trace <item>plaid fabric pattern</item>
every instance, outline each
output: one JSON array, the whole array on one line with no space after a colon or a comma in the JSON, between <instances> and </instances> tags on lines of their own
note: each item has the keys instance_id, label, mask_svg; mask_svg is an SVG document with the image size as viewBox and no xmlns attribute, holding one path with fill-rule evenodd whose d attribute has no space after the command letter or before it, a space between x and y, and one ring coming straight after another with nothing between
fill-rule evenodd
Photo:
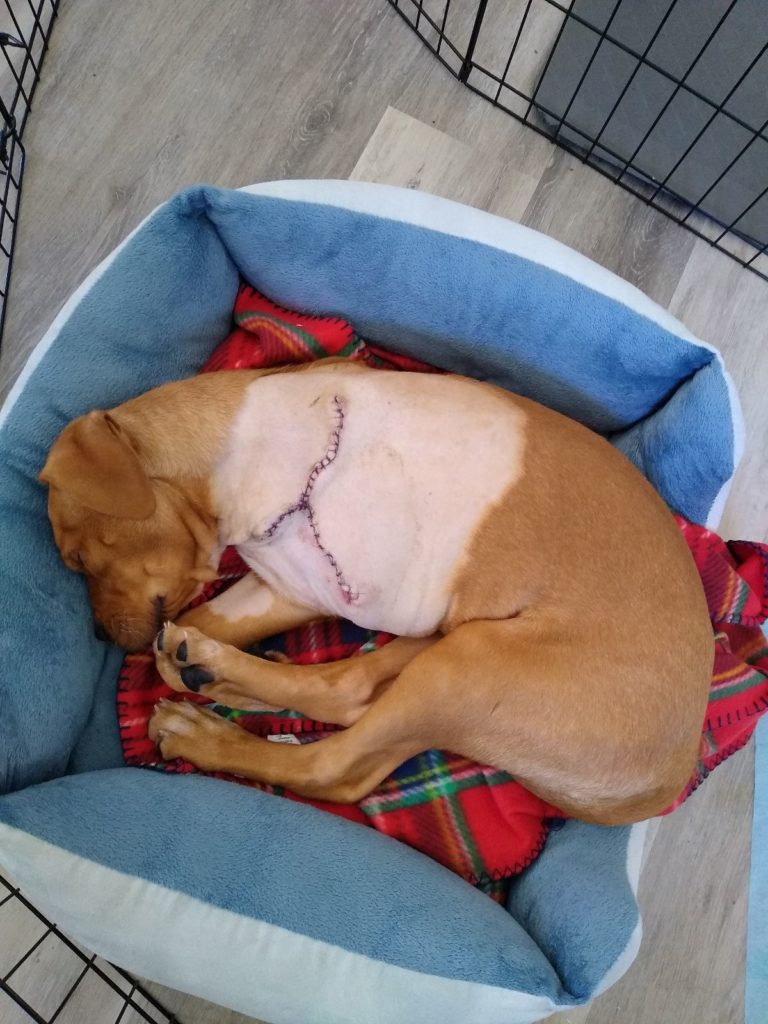
<instances>
[{"instance_id":1,"label":"plaid fabric pattern","mask_svg":"<svg viewBox=\"0 0 768 1024\"><path fill-rule=\"evenodd\" d=\"M712 683L706 717L703 725L700 756L689 784L667 813L681 804L704 780L715 767L746 744L754 731L758 720L768 710L768 642L760 627L768 617L768 545L742 541L724 542L716 533L676 516L676 520L692 553L704 586L715 635L715 648Z\"/></svg>"},{"instance_id":2,"label":"plaid fabric pattern","mask_svg":"<svg viewBox=\"0 0 768 1024\"><path fill-rule=\"evenodd\" d=\"M509 878L529 865L543 848L549 828L561 817L557 810L524 789L507 774L447 752L428 751L406 762L356 807L304 799L290 792L220 773L214 775L325 809L355 822L368 825L423 852L501 901L505 898ZM703 780L710 770L746 742L768 704L768 651L757 625L768 616L768 546L743 542L726 545L716 534L677 518L701 574L716 632L713 684L699 764L677 807ZM378 368L440 372L414 360L383 351L363 341L344 320L299 314L280 308L244 284L238 293L234 313L235 328L203 367L203 372L303 362L326 356L343 356ZM119 680L118 711L125 762L169 772L198 771L187 762L163 763L146 730L156 702L162 697L210 702L196 693L182 697L164 686L150 651L125 658ZM365 630L345 621L317 622L261 642L253 653L301 664L314 664L363 654L390 642L391 634ZM214 705L214 710L258 736L289 735L292 742L312 742L336 730L335 726L311 720L293 711L245 712ZM214 598L248 570L233 548L223 553L217 582L207 585L197 603Z\"/></svg>"}]
</instances>

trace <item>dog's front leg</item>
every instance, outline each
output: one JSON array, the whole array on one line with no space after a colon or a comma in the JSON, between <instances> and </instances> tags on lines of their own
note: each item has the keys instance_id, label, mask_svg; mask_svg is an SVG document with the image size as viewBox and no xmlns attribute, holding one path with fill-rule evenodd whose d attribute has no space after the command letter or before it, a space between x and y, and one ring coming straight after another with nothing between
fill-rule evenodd
<instances>
[{"instance_id":1,"label":"dog's front leg","mask_svg":"<svg viewBox=\"0 0 768 1024\"><path fill-rule=\"evenodd\" d=\"M456 689L445 660L438 656L446 641L440 636L426 639L399 638L379 650L327 666L271 666L277 671L291 669L295 679L303 678L310 682L322 681L320 670L335 669L345 676L355 663L363 670L367 662L373 669L370 678L390 676L399 664L402 668L352 726L315 743L299 745L273 743L255 736L212 711L186 701L161 701L150 723L150 735L166 759L182 757L205 771L225 771L272 785L280 785L306 796L351 803L368 794L388 773L416 753L436 745L451 707L445 696Z\"/></svg>"},{"instance_id":2,"label":"dog's front leg","mask_svg":"<svg viewBox=\"0 0 768 1024\"><path fill-rule=\"evenodd\" d=\"M675 730L659 730L637 716L613 716L611 732L602 732L596 742L595 720L603 707L615 708L620 673L607 671L600 652L595 655L559 631L558 624L521 616L514 619L467 622L414 656L351 727L312 744L297 745L270 743L188 701L161 704L151 722L150 732L166 758L183 757L206 770L221 770L290 789L305 796L343 802L359 801L408 758L429 748L447 750L510 773L527 788L567 814L601 824L624 824L649 817L669 806L688 780L697 752L697 726L690 724L690 740ZM387 649L359 657L361 665ZM603 681L603 693L595 696L595 680Z\"/></svg>"},{"instance_id":3,"label":"dog's front leg","mask_svg":"<svg viewBox=\"0 0 768 1024\"><path fill-rule=\"evenodd\" d=\"M168 624L155 641L156 660L159 672L172 688L180 691L191 690L229 707L256 711L265 705L291 708L317 720L348 726L357 721L384 689L386 684L395 677L420 653L436 641L438 637L420 638L399 637L376 651L329 663L314 665L283 664L248 654L204 635L194 628Z\"/></svg>"},{"instance_id":4,"label":"dog's front leg","mask_svg":"<svg viewBox=\"0 0 768 1024\"><path fill-rule=\"evenodd\" d=\"M254 574L249 573L223 593L209 601L187 612L177 620L177 625L193 627L207 636L238 648L246 648L264 638L327 616L317 610L295 604L272 589Z\"/></svg>"}]
</instances>

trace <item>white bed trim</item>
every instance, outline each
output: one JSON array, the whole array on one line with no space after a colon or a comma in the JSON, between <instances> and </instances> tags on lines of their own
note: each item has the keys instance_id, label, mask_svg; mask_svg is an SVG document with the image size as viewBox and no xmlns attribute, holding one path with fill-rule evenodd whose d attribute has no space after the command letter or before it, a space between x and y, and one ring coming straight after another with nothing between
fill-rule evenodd
<instances>
[{"instance_id":1,"label":"white bed trim","mask_svg":"<svg viewBox=\"0 0 768 1024\"><path fill-rule=\"evenodd\" d=\"M549 998L498 987L429 975L396 966L212 905L188 895L98 864L8 825L0 824L0 847L4 867L32 902L73 939L129 971L276 1024L326 1024L331 1019L338 1024L443 1024L447 1021L463 1021L467 1024L531 1024L559 1009Z\"/></svg>"},{"instance_id":2,"label":"white bed trim","mask_svg":"<svg viewBox=\"0 0 768 1024\"><path fill-rule=\"evenodd\" d=\"M638 916L638 921L624 949L597 987L592 997L592 1000L609 989L623 976L636 959L641 943L643 934L642 919ZM636 898L638 888L648 823L644 821L632 826L627 851L627 876L633 893Z\"/></svg>"}]
</instances>

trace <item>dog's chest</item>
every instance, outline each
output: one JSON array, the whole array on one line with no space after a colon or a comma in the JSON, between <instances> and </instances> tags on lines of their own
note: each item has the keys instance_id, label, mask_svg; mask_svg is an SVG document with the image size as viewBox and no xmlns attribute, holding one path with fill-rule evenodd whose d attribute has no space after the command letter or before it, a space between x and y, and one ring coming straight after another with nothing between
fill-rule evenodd
<instances>
[{"instance_id":1,"label":"dog's chest","mask_svg":"<svg viewBox=\"0 0 768 1024\"><path fill-rule=\"evenodd\" d=\"M263 579L290 598L324 613L346 617L363 626L411 635L433 633L447 612L453 579L474 534L488 512L508 492L522 472L525 414L491 390L454 378L383 372L336 372L329 370L281 375L254 382L237 417L214 481L225 543L236 543L242 556Z\"/></svg>"}]
</instances>

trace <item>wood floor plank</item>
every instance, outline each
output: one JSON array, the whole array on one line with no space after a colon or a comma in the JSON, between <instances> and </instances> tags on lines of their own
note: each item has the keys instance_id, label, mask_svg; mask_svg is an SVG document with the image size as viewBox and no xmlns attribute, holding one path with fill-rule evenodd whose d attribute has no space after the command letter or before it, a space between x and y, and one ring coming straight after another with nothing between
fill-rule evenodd
<instances>
[{"instance_id":1,"label":"wood floor plank","mask_svg":"<svg viewBox=\"0 0 768 1024\"><path fill-rule=\"evenodd\" d=\"M389 107L349 177L354 180L371 180L430 192L491 211L503 206L507 216L522 216L536 188L537 178L521 173L510 175L506 166L500 159L489 158L480 163L473 147L394 109Z\"/></svg>"},{"instance_id":2,"label":"wood floor plank","mask_svg":"<svg viewBox=\"0 0 768 1024\"><path fill-rule=\"evenodd\" d=\"M384 0L358 6L329 0L270 2L255 7L244 0L189 0L182 18L172 0L137 0L130 4L105 4L100 0L62 5L25 140L28 153L22 210L0 370L3 396L29 352L74 286L155 206L181 187L203 181L231 187L283 177L347 177L393 95L399 93L425 55L420 43Z\"/></svg>"},{"instance_id":3,"label":"wood floor plank","mask_svg":"<svg viewBox=\"0 0 768 1024\"><path fill-rule=\"evenodd\" d=\"M754 755L752 745L718 768L688 802L663 822L641 878L639 899L643 914L644 935L640 955L628 974L593 1005L586 1024L614 1024L618 1021L647 1024L742 1024L744 1017L744 973Z\"/></svg>"},{"instance_id":4,"label":"wood floor plank","mask_svg":"<svg viewBox=\"0 0 768 1024\"><path fill-rule=\"evenodd\" d=\"M538 187L522 219L524 223L555 237L612 270L641 289L661 305L668 306L694 247L695 236L682 230L666 216L602 178L597 172L566 151L553 148L551 160L541 175Z\"/></svg>"}]
</instances>

